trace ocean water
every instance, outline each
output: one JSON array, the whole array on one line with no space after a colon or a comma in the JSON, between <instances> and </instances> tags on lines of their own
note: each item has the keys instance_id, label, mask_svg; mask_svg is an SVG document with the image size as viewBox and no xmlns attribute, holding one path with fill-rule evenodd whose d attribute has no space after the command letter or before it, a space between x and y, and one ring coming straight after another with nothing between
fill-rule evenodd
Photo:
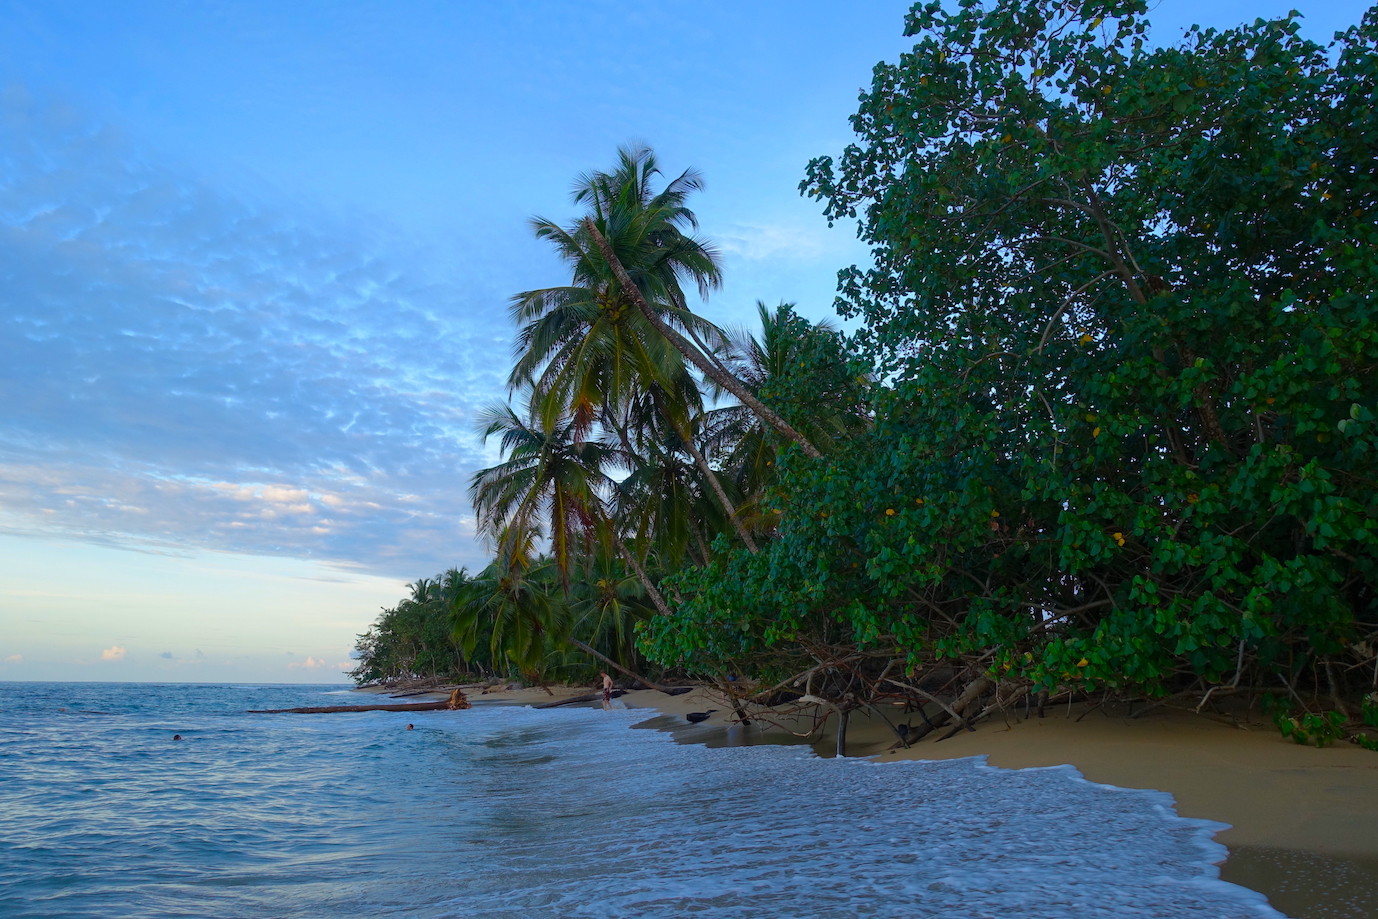
<instances>
[{"instance_id":1,"label":"ocean water","mask_svg":"<svg viewBox=\"0 0 1378 919\"><path fill-rule=\"evenodd\" d=\"M821 917L1084 919L1088 917L1278 917L1260 894L1220 881L1212 864L1226 854L1209 836L1221 825L1176 817L1168 795L1091 784L1069 767L1009 772L973 760L885 765L815 757L807 748L762 746L714 749L679 744L661 732L630 729L644 712L490 707L461 712L249 716L244 710L363 701L334 687L0 683L0 916L247 919L398 917L807 919Z\"/></svg>"}]
</instances>

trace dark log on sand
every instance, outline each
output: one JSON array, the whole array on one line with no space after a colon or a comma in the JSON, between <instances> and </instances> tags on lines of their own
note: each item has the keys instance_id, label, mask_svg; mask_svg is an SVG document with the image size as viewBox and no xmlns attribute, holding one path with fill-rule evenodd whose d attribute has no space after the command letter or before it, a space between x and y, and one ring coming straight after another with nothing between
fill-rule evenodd
<instances>
[{"instance_id":1,"label":"dark log on sand","mask_svg":"<svg viewBox=\"0 0 1378 919\"><path fill-rule=\"evenodd\" d=\"M381 711L397 711L401 712L447 710L451 705L449 700L433 702L388 704L357 706L330 706L304 707L273 710L249 710L249 713L264 714L295 713L308 714Z\"/></svg>"},{"instance_id":2,"label":"dark log on sand","mask_svg":"<svg viewBox=\"0 0 1378 919\"><path fill-rule=\"evenodd\" d=\"M539 709L552 708L574 703L598 701L602 700L602 692L598 691L540 704L531 707ZM626 694L625 690L613 690L609 696L616 698Z\"/></svg>"},{"instance_id":3,"label":"dark log on sand","mask_svg":"<svg viewBox=\"0 0 1378 919\"><path fill-rule=\"evenodd\" d=\"M540 709L552 708L575 703L600 701L602 697L602 691L593 692L531 706L535 708ZM669 687L658 690L669 695L681 695L692 691L694 687ZM615 698L625 695L627 691L618 689L611 692L611 697Z\"/></svg>"}]
</instances>

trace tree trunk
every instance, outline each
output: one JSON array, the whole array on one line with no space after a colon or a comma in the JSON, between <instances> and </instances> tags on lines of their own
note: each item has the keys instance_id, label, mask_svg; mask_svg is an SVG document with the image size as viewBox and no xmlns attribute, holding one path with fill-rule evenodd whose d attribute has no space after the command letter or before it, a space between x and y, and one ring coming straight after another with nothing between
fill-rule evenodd
<instances>
[{"instance_id":1,"label":"tree trunk","mask_svg":"<svg viewBox=\"0 0 1378 919\"><path fill-rule=\"evenodd\" d=\"M845 753L847 732L851 710L839 708L838 711L839 722L836 740L836 756L842 758L846 756L846 751Z\"/></svg>"},{"instance_id":2,"label":"tree trunk","mask_svg":"<svg viewBox=\"0 0 1378 919\"><path fill-rule=\"evenodd\" d=\"M571 637L566 640L586 653L602 661L613 668L637 680L650 688L665 692L670 692L668 688L655 683L617 663L582 641Z\"/></svg>"},{"instance_id":3,"label":"tree trunk","mask_svg":"<svg viewBox=\"0 0 1378 919\"><path fill-rule=\"evenodd\" d=\"M634 555L619 536L613 530L612 537L624 558L633 569L659 613L668 618L673 616L662 595L652 583L643 568Z\"/></svg>"},{"instance_id":4,"label":"tree trunk","mask_svg":"<svg viewBox=\"0 0 1378 919\"><path fill-rule=\"evenodd\" d=\"M703 534L699 532L697 525L691 525L690 531L702 557L703 563L703 568L707 566L711 559L711 552Z\"/></svg>"},{"instance_id":5,"label":"tree trunk","mask_svg":"<svg viewBox=\"0 0 1378 919\"><path fill-rule=\"evenodd\" d=\"M585 218L585 226L629 297L646 318L682 355L722 388L738 399L763 421L799 446L810 457L821 458L821 453L801 434L753 395L742 382L718 367L696 347L668 325L651 307L631 280L606 238L600 233L591 218Z\"/></svg>"},{"instance_id":6,"label":"tree trunk","mask_svg":"<svg viewBox=\"0 0 1378 919\"><path fill-rule=\"evenodd\" d=\"M944 705L943 710L926 721L924 726L916 730L910 740L917 741L935 729L944 725L955 715L961 724L969 728L969 724L962 717L962 712L993 684L985 677L979 677L968 685L954 702L949 706Z\"/></svg>"},{"instance_id":7,"label":"tree trunk","mask_svg":"<svg viewBox=\"0 0 1378 919\"><path fill-rule=\"evenodd\" d=\"M736 509L728 497L719 480L702 453L681 424L666 413L666 417L682 440L701 471L707 479L711 487L727 514L735 530L752 554L756 554L759 550L737 515Z\"/></svg>"}]
</instances>

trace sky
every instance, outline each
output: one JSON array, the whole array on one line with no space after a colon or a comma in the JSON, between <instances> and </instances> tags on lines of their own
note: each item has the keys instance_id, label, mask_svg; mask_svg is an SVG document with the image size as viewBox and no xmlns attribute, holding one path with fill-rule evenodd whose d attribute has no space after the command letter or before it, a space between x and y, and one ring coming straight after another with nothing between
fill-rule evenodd
<instances>
[{"instance_id":1,"label":"sky","mask_svg":"<svg viewBox=\"0 0 1378 919\"><path fill-rule=\"evenodd\" d=\"M514 292L563 283L562 267L528 230L531 215L570 219L569 189L578 173L611 166L619 143L650 143L668 173L695 166L708 183L692 207L724 254L725 288L699 308L719 324L748 323L756 300L793 302L810 318L830 317L837 270L867 258L851 227L828 228L817 205L797 193L809 158L839 152L851 138L848 119L874 65L905 51L902 2L673 4L304 0L281 2L0 1L0 680L344 681L354 638L416 578L484 561L465 493L468 476L497 458L472 429L476 409L503 396L512 335L506 304ZM1306 35L1321 41L1362 15L1363 2L1160 0L1151 18L1160 42L1194 22L1220 27L1300 8Z\"/></svg>"}]
</instances>

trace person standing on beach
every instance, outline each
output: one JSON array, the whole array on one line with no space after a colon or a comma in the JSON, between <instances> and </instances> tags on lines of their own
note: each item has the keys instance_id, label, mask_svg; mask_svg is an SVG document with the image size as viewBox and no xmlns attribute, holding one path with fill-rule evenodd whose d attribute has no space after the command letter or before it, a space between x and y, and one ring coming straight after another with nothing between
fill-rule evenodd
<instances>
[{"instance_id":1,"label":"person standing on beach","mask_svg":"<svg viewBox=\"0 0 1378 919\"><path fill-rule=\"evenodd\" d=\"M605 672L601 672L602 682L602 699L603 707L606 711L611 708L612 691L614 686L612 678Z\"/></svg>"}]
</instances>

